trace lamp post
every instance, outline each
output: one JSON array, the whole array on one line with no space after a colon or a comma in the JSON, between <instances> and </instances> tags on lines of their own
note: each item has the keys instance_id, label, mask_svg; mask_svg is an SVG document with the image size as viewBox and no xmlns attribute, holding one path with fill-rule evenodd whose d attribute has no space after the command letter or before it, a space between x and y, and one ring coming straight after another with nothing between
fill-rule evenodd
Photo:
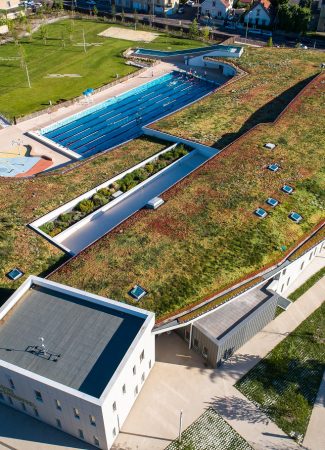
<instances>
[{"instance_id":1,"label":"lamp post","mask_svg":"<svg viewBox=\"0 0 325 450\"><path fill-rule=\"evenodd\" d=\"M181 440L182 430L183 414L183 410L180 410L179 423L179 436L178 441L180 444Z\"/></svg>"},{"instance_id":2,"label":"lamp post","mask_svg":"<svg viewBox=\"0 0 325 450\"><path fill-rule=\"evenodd\" d=\"M250 10L247 16L246 29L245 39L247 40L248 28L249 18L249 14L250 16L251 12Z\"/></svg>"}]
</instances>

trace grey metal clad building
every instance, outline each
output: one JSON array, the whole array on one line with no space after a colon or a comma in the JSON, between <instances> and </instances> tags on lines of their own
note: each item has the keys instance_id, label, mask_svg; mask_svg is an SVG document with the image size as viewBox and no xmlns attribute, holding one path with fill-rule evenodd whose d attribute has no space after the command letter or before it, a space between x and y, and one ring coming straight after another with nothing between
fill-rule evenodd
<instances>
[{"instance_id":1,"label":"grey metal clad building","mask_svg":"<svg viewBox=\"0 0 325 450\"><path fill-rule=\"evenodd\" d=\"M178 333L188 342L190 347L202 354L209 364L213 367L220 365L223 361L227 359L238 349L269 323L274 317L277 304L278 295L274 295L266 289L265 283L262 287L258 287L216 309L215 311L196 321L189 325L178 330Z\"/></svg>"}]
</instances>

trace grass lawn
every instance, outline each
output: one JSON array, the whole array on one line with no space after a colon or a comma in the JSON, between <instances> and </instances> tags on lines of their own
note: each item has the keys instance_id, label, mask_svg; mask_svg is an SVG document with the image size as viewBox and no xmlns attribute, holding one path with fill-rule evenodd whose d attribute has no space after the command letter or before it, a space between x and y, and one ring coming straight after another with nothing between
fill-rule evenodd
<instances>
[{"instance_id":1,"label":"grass lawn","mask_svg":"<svg viewBox=\"0 0 325 450\"><path fill-rule=\"evenodd\" d=\"M171 443L165 450L249 450L253 450L251 446L213 409L209 408L194 422L182 433L182 441L180 444L177 439Z\"/></svg>"},{"instance_id":2,"label":"grass lawn","mask_svg":"<svg viewBox=\"0 0 325 450\"><path fill-rule=\"evenodd\" d=\"M276 347L256 366L237 383L236 387L248 398L258 404L267 415L284 431L288 434L295 432L301 435L305 434L316 397L325 368L325 302L321 307L317 310Z\"/></svg>"},{"instance_id":3,"label":"grass lawn","mask_svg":"<svg viewBox=\"0 0 325 450\"><path fill-rule=\"evenodd\" d=\"M28 66L32 87L28 88L25 71L21 68L19 61L1 61L0 70L0 112L10 118L21 116L47 107L50 99L54 105L57 101L70 99L79 95L88 87L97 88L115 79L117 73L121 77L137 70L136 68L125 64L122 54L127 48L137 46L139 43L124 40L104 38L97 35L111 25L100 22L85 20L64 20L45 27L48 33L46 46L40 31L33 34L32 40L25 38L20 41ZM165 50L170 49L180 49L201 46L203 42L171 37L162 34L151 43L145 45L153 48ZM19 47L14 44L0 45L0 58L19 57ZM47 78L47 74L77 74L82 76L75 78ZM83 41L82 33L84 29L86 43L98 43L102 45L88 47L87 52L80 45Z\"/></svg>"},{"instance_id":4,"label":"grass lawn","mask_svg":"<svg viewBox=\"0 0 325 450\"><path fill-rule=\"evenodd\" d=\"M16 288L20 285L21 281L14 283L8 280L5 275L13 266L18 266L27 274L39 274L63 257L63 253L51 245L24 225L99 184L147 158L165 147L165 143L144 138L139 138L127 144L98 157L63 175L54 173L48 176L40 176L31 180L17 179L0 179L0 198L4 200L6 204L2 203L0 211L0 301L7 298L11 291L6 290Z\"/></svg>"},{"instance_id":5,"label":"grass lawn","mask_svg":"<svg viewBox=\"0 0 325 450\"><path fill-rule=\"evenodd\" d=\"M316 283L325 276L325 267L319 271L311 277L302 285L287 297L292 301L295 301L311 288Z\"/></svg>"},{"instance_id":6,"label":"grass lawn","mask_svg":"<svg viewBox=\"0 0 325 450\"><path fill-rule=\"evenodd\" d=\"M325 73L306 92L276 124L261 126L220 154L164 195L166 203L156 211L142 210L117 229L71 261L54 275L52 279L115 299L133 303L127 292L136 282L148 290L148 295L141 300L140 306L155 311L158 317L206 297L268 264L275 262L283 256L281 248L284 244L288 249L325 217L324 203L325 181L323 163L323 149L320 144L325 141L325 117L323 113ZM305 218L298 226L287 217L291 211L298 211ZM258 206L262 206L270 213L266 219L258 219L253 213ZM273 210L264 203L269 195L280 200L280 205ZM285 194L279 190L284 183L292 184L295 189L293 196ZM277 162L281 168L276 174L265 168L272 162ZM278 144L274 152L264 149L263 144L270 141Z\"/></svg>"},{"instance_id":7,"label":"grass lawn","mask_svg":"<svg viewBox=\"0 0 325 450\"><path fill-rule=\"evenodd\" d=\"M258 123L273 121L281 111L306 83L309 78L319 72L320 63L323 62L323 53L311 50L305 51L300 49L246 48L240 59L232 61L238 63L249 75L190 107L160 121L154 127L163 131L199 141L205 144L221 148L228 144Z\"/></svg>"}]
</instances>

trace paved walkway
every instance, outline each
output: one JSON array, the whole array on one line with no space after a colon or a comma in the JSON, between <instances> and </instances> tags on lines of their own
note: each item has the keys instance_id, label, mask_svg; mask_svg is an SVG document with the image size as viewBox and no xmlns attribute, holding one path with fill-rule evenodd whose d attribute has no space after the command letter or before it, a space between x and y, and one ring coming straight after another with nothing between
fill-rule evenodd
<instances>
[{"instance_id":1,"label":"paved walkway","mask_svg":"<svg viewBox=\"0 0 325 450\"><path fill-rule=\"evenodd\" d=\"M310 450L318 450L325 449L325 371L323 377L312 413L303 444Z\"/></svg>"},{"instance_id":2,"label":"paved walkway","mask_svg":"<svg viewBox=\"0 0 325 450\"><path fill-rule=\"evenodd\" d=\"M174 333L157 336L157 362L125 424L116 441L114 449L162 450L171 440L176 438L178 430L178 417L180 408L184 410L184 428L191 423L210 405L214 405L223 418L257 450L299 449L300 447L272 422L251 402L235 388L234 384L266 355L316 309L325 301L325 277L306 293L239 350L221 369L214 370L205 367L200 356L188 349L184 341Z\"/></svg>"}]
</instances>

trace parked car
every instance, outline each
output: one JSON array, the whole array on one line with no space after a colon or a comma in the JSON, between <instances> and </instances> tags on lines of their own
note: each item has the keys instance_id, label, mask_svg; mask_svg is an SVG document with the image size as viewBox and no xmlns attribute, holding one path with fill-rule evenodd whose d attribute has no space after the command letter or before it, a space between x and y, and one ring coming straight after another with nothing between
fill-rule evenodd
<instances>
[{"instance_id":1,"label":"parked car","mask_svg":"<svg viewBox=\"0 0 325 450\"><path fill-rule=\"evenodd\" d=\"M191 7L195 5L195 2L192 0L188 0L186 3L186 5L191 6Z\"/></svg>"},{"instance_id":2,"label":"parked car","mask_svg":"<svg viewBox=\"0 0 325 450\"><path fill-rule=\"evenodd\" d=\"M184 9L185 8L182 7L178 8L178 12L177 10L178 14L183 14L184 13Z\"/></svg>"}]
</instances>

